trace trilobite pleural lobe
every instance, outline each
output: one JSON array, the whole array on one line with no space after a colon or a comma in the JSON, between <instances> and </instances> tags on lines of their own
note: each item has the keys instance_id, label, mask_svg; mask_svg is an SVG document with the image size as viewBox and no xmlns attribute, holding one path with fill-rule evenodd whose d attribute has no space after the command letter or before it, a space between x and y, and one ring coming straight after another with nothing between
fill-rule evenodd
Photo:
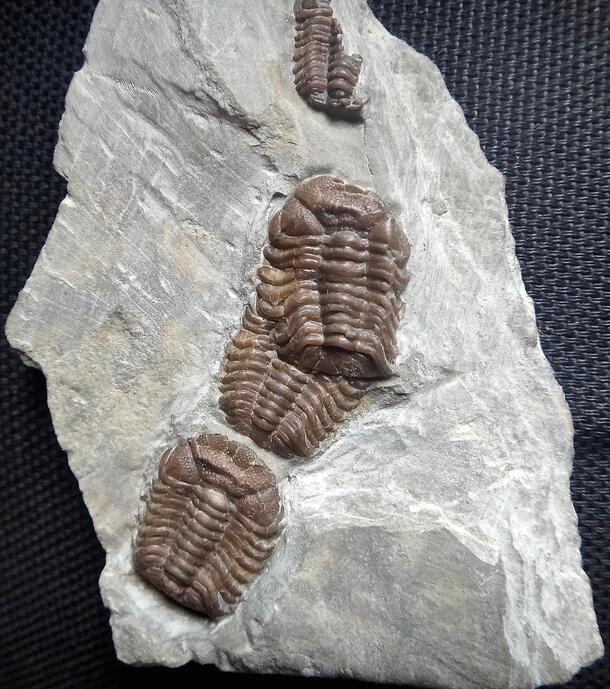
<instances>
[{"instance_id":1,"label":"trilobite pleural lobe","mask_svg":"<svg viewBox=\"0 0 610 689\"><path fill-rule=\"evenodd\" d=\"M272 553L279 537L283 510L273 474L251 450L220 435L203 434L167 451L161 459L158 476L153 482L135 540L134 563L136 571L158 589L182 605L212 618L228 613L240 599L245 589L261 572Z\"/></svg>"},{"instance_id":2,"label":"trilobite pleural lobe","mask_svg":"<svg viewBox=\"0 0 610 689\"><path fill-rule=\"evenodd\" d=\"M351 118L359 116L365 102L352 94L357 84L362 62L362 56L345 54L342 43L342 30L340 24L333 16L330 0L296 0L294 7L296 26L294 64L295 85L298 93L311 107L339 117Z\"/></svg>"},{"instance_id":3,"label":"trilobite pleural lobe","mask_svg":"<svg viewBox=\"0 0 610 689\"><path fill-rule=\"evenodd\" d=\"M331 176L319 176L302 183L269 224L269 243L263 252L268 264L260 267L256 303L247 308L241 329L229 348L221 382L221 406L233 427L279 455L310 455L322 439L357 405L372 379L389 376L396 356L396 333L402 302L399 295L407 283L408 241L377 195Z\"/></svg>"}]
</instances>

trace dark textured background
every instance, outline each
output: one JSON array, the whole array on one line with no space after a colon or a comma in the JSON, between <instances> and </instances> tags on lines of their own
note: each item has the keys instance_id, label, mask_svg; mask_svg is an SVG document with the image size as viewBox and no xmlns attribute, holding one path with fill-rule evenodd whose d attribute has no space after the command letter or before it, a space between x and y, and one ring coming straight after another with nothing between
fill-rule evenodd
<instances>
[{"instance_id":1,"label":"dark textured background","mask_svg":"<svg viewBox=\"0 0 610 689\"><path fill-rule=\"evenodd\" d=\"M370 0L373 10L386 27L435 61L480 139L487 158L507 176L507 199L525 284L535 303L543 347L563 387L574 417L576 454L572 486L583 542L584 564L592 582L597 613L606 645L610 644L609 593L610 580L609 348L607 291L610 199L608 124L608 65L610 4L601 0ZM0 688L5 689L109 689L152 678L199 687L202 681L222 681L216 670L190 665L178 670L128 668L115 659L107 617L96 584L105 560L65 456L57 444L46 405L43 375L23 366L2 337L0 357L1 466L0 531ZM32 269L65 191L65 184L52 169L52 158L64 97L73 72L82 65L82 51L96 0L0 0L0 181L1 324ZM609 689L610 663L601 661L565 686L574 689ZM329 680L294 680L301 687L336 685ZM276 687L283 678L268 678L266 683Z\"/></svg>"}]
</instances>

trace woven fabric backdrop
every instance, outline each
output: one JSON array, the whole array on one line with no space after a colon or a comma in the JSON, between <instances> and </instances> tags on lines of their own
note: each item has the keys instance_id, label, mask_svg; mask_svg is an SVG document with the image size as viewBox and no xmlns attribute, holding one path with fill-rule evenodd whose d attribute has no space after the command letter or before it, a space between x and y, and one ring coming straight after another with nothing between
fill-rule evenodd
<instances>
[{"instance_id":1,"label":"woven fabric backdrop","mask_svg":"<svg viewBox=\"0 0 610 689\"><path fill-rule=\"evenodd\" d=\"M385 26L438 64L450 90L462 107L489 160L506 175L508 205L525 284L535 303L543 348L563 386L574 417L576 454L572 486L583 542L584 564L592 582L597 613L606 645L610 644L610 491L609 422L610 306L607 300L610 198L608 126L608 60L610 5L606 0L370 0L371 7ZM199 687L203 681L220 681L216 670L192 665L177 670L128 668L115 659L108 621L96 584L105 560L75 481L55 437L47 408L43 375L24 366L2 337L0 360L2 496L0 500L0 684L3 689L108 689L153 679ZM0 228L2 324L31 271L65 191L65 184L52 169L52 157L65 94L73 72L82 65L82 48L95 6L95 0L3 0L0 30L2 89L0 97ZM574 689L609 689L610 663L601 661L565 686ZM335 686L339 681L298 679L299 687ZM267 685L277 687L282 678L266 678Z\"/></svg>"}]
</instances>

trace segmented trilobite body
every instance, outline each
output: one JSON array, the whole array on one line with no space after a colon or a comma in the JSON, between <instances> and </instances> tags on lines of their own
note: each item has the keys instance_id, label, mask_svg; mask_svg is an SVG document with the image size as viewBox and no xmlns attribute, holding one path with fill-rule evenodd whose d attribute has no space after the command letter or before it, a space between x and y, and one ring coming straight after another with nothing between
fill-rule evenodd
<instances>
[{"instance_id":1,"label":"segmented trilobite body","mask_svg":"<svg viewBox=\"0 0 610 689\"><path fill-rule=\"evenodd\" d=\"M329 53L327 90L331 107L357 113L361 110L364 104L361 99L351 98L358 81L362 63L361 55L349 55L344 52L342 41L342 29L335 19L331 31L331 39Z\"/></svg>"},{"instance_id":2,"label":"segmented trilobite body","mask_svg":"<svg viewBox=\"0 0 610 689\"><path fill-rule=\"evenodd\" d=\"M273 323L257 314L248 306L241 329L229 347L220 385L221 392L220 407L226 414L230 425L239 432L250 437L261 446L285 457L295 454L309 457L317 446L344 418L347 413L355 408L366 390L366 381L350 381L343 378L305 372L278 357L272 335Z\"/></svg>"},{"instance_id":3,"label":"segmented trilobite body","mask_svg":"<svg viewBox=\"0 0 610 689\"><path fill-rule=\"evenodd\" d=\"M361 70L362 58L358 55L347 55L344 51L342 43L342 30L340 24L333 16L330 0L296 0L294 7L296 27L294 62L293 72L297 91L311 107L340 116L351 117L359 115L365 101L352 96Z\"/></svg>"},{"instance_id":4,"label":"segmented trilobite body","mask_svg":"<svg viewBox=\"0 0 610 689\"><path fill-rule=\"evenodd\" d=\"M396 353L396 332L402 304L399 296L407 281L408 242L376 195L331 176L321 176L302 183L269 224L269 242L263 253L269 264L260 267L256 302L246 310L241 329L230 344L220 382L220 405L233 428L280 455L310 456L320 442L356 407L373 378L389 376Z\"/></svg>"},{"instance_id":5,"label":"segmented trilobite body","mask_svg":"<svg viewBox=\"0 0 610 689\"><path fill-rule=\"evenodd\" d=\"M276 323L273 333L279 357L302 370L342 376L352 379L367 379L389 376L396 356L396 334L402 303L399 295L407 283L408 242L377 196L334 177L321 176L303 184L271 221L269 233L270 246L266 247L264 254L271 266L260 268L257 311Z\"/></svg>"},{"instance_id":6,"label":"segmented trilobite body","mask_svg":"<svg viewBox=\"0 0 610 689\"><path fill-rule=\"evenodd\" d=\"M220 435L204 434L166 452L161 459L158 477L153 482L135 540L134 563L136 571L158 589L182 605L213 618L227 614L240 599L245 589L261 572L272 553L279 538L283 513L273 474L251 450Z\"/></svg>"},{"instance_id":7,"label":"segmented trilobite body","mask_svg":"<svg viewBox=\"0 0 610 689\"><path fill-rule=\"evenodd\" d=\"M333 22L333 13L328 0L318 0L318 2L308 2L304 0L296 0L294 7L296 23L295 52L293 58L295 65L293 70L297 92L312 105L322 107L326 104L327 96L328 69Z\"/></svg>"}]
</instances>

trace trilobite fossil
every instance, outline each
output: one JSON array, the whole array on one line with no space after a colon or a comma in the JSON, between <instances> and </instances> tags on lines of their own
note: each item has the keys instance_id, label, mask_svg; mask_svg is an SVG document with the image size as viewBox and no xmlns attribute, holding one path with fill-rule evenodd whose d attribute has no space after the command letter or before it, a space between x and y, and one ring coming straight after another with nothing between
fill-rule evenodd
<instances>
[{"instance_id":1,"label":"trilobite fossil","mask_svg":"<svg viewBox=\"0 0 610 689\"><path fill-rule=\"evenodd\" d=\"M274 550L280 535L283 512L274 476L268 468L250 449L223 436L203 434L165 452L160 462L158 477L153 482L142 518L137 529L134 551L134 569L151 584L181 605L213 618L229 613L239 601L246 587L260 574Z\"/></svg>"},{"instance_id":2,"label":"trilobite fossil","mask_svg":"<svg viewBox=\"0 0 610 689\"><path fill-rule=\"evenodd\" d=\"M359 117L365 101L353 95L358 80L362 62L360 54L349 55L345 53L342 43L342 30L340 24L333 16L330 0L297 0L294 4L294 12L296 23L295 50L293 58L296 89L300 96L312 107L338 117L351 118Z\"/></svg>"},{"instance_id":3,"label":"trilobite fossil","mask_svg":"<svg viewBox=\"0 0 610 689\"><path fill-rule=\"evenodd\" d=\"M263 253L270 266L259 269L257 312L275 323L273 334L279 357L303 370L361 379L385 377L391 374L391 364L396 356L396 334L402 302L399 295L407 284L406 266L409 256L409 244L393 218L388 215L381 200L376 195L331 176L319 176L299 186L292 197L272 219L269 228L269 245Z\"/></svg>"},{"instance_id":4,"label":"trilobite fossil","mask_svg":"<svg viewBox=\"0 0 610 689\"><path fill-rule=\"evenodd\" d=\"M282 455L310 456L317 446L357 405L372 380L389 376L396 356L396 332L402 306L400 295L407 283L408 241L377 195L331 176L319 176L303 182L269 223L269 243L263 251L268 264L259 268L256 303L247 307L241 328L229 347L220 382L220 404L231 426L264 447Z\"/></svg>"},{"instance_id":5,"label":"trilobite fossil","mask_svg":"<svg viewBox=\"0 0 610 689\"><path fill-rule=\"evenodd\" d=\"M295 454L308 457L326 436L344 418L345 414L355 408L368 386L368 382L358 380L350 381L342 377L304 372L279 358L273 340L273 323L257 315L248 306L242 327L229 348L220 384L220 407L226 414L230 425L239 432L250 437L262 447L285 457Z\"/></svg>"}]
</instances>

